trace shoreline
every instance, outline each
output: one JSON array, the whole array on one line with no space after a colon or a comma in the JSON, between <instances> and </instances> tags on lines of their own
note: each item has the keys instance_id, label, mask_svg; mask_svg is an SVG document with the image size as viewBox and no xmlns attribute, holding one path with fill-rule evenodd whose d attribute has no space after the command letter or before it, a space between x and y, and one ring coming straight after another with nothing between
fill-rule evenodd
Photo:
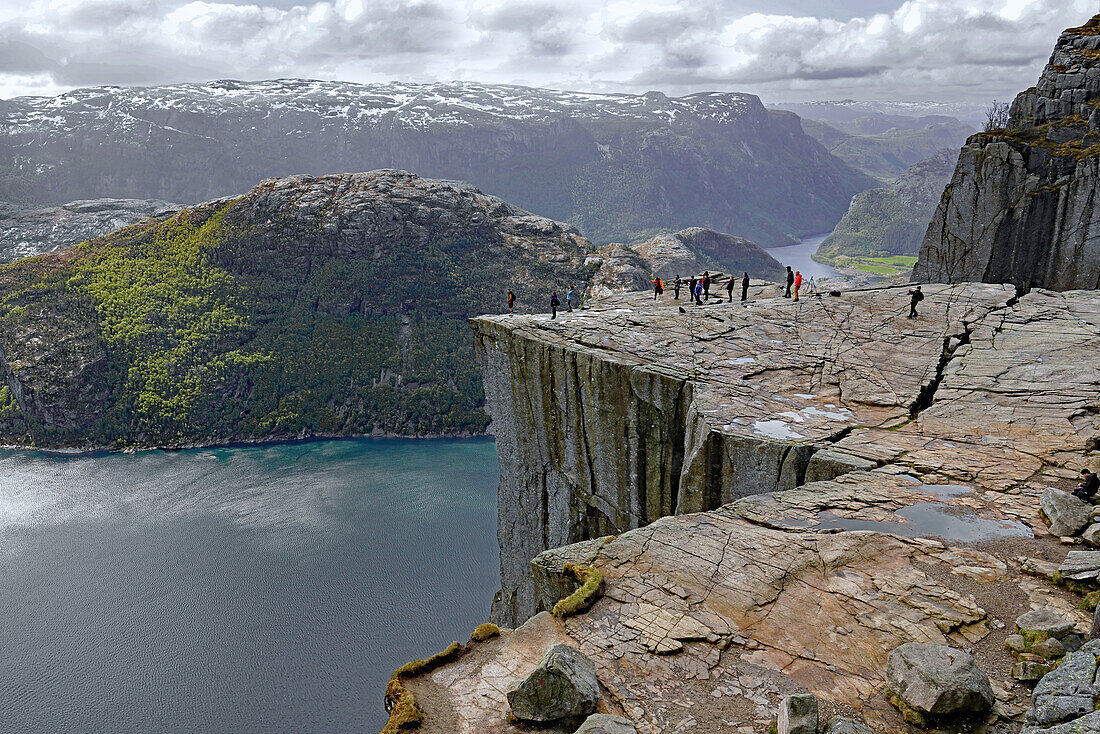
<instances>
[{"instance_id":1,"label":"shoreline","mask_svg":"<svg viewBox=\"0 0 1100 734\"><path fill-rule=\"evenodd\" d=\"M440 433L411 435L386 432L361 434L312 434L295 437L245 439L188 443L173 445L161 445L119 448L103 445L92 445L85 447L50 447L16 444L0 444L0 450L21 451L32 451L40 454L71 457L113 454L133 454L160 451L179 452L193 450L221 448L226 449L281 445L340 440L361 441L376 439L430 440L451 439L462 440L485 439L496 439L491 430L483 433Z\"/></svg>"}]
</instances>

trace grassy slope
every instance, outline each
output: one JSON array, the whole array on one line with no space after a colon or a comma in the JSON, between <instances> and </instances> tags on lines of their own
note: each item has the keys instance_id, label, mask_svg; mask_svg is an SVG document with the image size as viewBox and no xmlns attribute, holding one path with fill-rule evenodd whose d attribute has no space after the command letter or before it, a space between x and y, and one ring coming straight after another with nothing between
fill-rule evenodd
<instances>
[{"instance_id":1,"label":"grassy slope","mask_svg":"<svg viewBox=\"0 0 1100 734\"><path fill-rule=\"evenodd\" d=\"M79 427L61 432L18 412L9 393L0 393L0 438L41 444L160 445L334 433L351 434L381 431L408 434L478 432L488 423L465 316L487 310L481 294L499 291L501 272L471 266L486 242L435 242L418 252L393 252L380 260L332 257L315 259L304 278L292 252L267 254L256 267L231 269L222 264L250 246L248 230L225 220L230 203L154 224L136 226L65 253L19 261L0 270L0 330L6 341L55 311L92 330L107 352L105 405ZM371 310L347 307L371 298ZM401 302L423 304L402 314ZM379 379L390 370L404 379Z\"/></svg>"}]
</instances>

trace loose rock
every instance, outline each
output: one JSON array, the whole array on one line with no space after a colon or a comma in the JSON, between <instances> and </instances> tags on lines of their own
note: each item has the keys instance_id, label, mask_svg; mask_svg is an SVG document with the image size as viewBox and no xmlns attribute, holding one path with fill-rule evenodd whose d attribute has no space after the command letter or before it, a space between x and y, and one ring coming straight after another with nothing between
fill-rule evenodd
<instances>
[{"instance_id":1,"label":"loose rock","mask_svg":"<svg viewBox=\"0 0 1100 734\"><path fill-rule=\"evenodd\" d=\"M905 643L890 653L887 668L887 683L889 688L901 702L922 716L935 716L977 713L989 710L995 701L989 679L976 665L973 658L964 651L942 645L926 643Z\"/></svg>"},{"instance_id":2,"label":"loose rock","mask_svg":"<svg viewBox=\"0 0 1100 734\"><path fill-rule=\"evenodd\" d=\"M1044 608L1042 609L1032 610L1021 615L1016 619L1016 628L1023 632L1026 639L1028 633L1045 633L1047 637L1061 638L1073 631L1074 626L1072 622L1051 609Z\"/></svg>"},{"instance_id":3,"label":"loose rock","mask_svg":"<svg viewBox=\"0 0 1100 734\"><path fill-rule=\"evenodd\" d=\"M780 703L777 725L778 734L816 734L818 722L818 701L812 694L795 694L783 698Z\"/></svg>"},{"instance_id":4,"label":"loose rock","mask_svg":"<svg viewBox=\"0 0 1100 734\"><path fill-rule=\"evenodd\" d=\"M1090 546L1100 547L1100 523L1096 522L1092 522L1081 534L1082 540Z\"/></svg>"},{"instance_id":5,"label":"loose rock","mask_svg":"<svg viewBox=\"0 0 1100 734\"><path fill-rule=\"evenodd\" d=\"M599 687L593 662L578 650L563 644L556 644L548 649L537 667L528 678L506 694L513 716L526 721L543 722L594 713L599 695Z\"/></svg>"},{"instance_id":6,"label":"loose rock","mask_svg":"<svg viewBox=\"0 0 1100 734\"><path fill-rule=\"evenodd\" d=\"M1048 638L1032 646L1031 651L1047 660L1054 660L1060 658L1066 654L1066 648L1058 639L1052 638Z\"/></svg>"},{"instance_id":7,"label":"loose rock","mask_svg":"<svg viewBox=\"0 0 1100 734\"><path fill-rule=\"evenodd\" d=\"M631 721L622 717L604 714L593 714L587 718L575 734L636 734L636 729Z\"/></svg>"},{"instance_id":8,"label":"loose rock","mask_svg":"<svg viewBox=\"0 0 1100 734\"><path fill-rule=\"evenodd\" d=\"M1069 493L1048 486L1043 492L1040 502L1041 509L1049 522L1051 534L1061 537L1072 536L1083 530L1090 520L1091 506Z\"/></svg>"},{"instance_id":9,"label":"loose rock","mask_svg":"<svg viewBox=\"0 0 1100 734\"><path fill-rule=\"evenodd\" d=\"M1043 677L1034 690L1032 707L1026 714L1023 734L1030 734L1060 732L1064 734L1100 731L1100 712L1094 713L1096 696L1100 694L1100 687L1096 680L1097 670L1100 665L1100 641L1095 640L1084 645L1081 649L1066 656L1061 665Z\"/></svg>"},{"instance_id":10,"label":"loose rock","mask_svg":"<svg viewBox=\"0 0 1100 734\"><path fill-rule=\"evenodd\" d=\"M1070 551L1060 567L1059 572L1064 579L1079 581L1096 581L1100 573L1100 551Z\"/></svg>"},{"instance_id":11,"label":"loose rock","mask_svg":"<svg viewBox=\"0 0 1100 734\"><path fill-rule=\"evenodd\" d=\"M1025 683L1038 681L1045 675L1050 672L1051 668L1049 664L1026 660L1022 660L1014 665L1011 671L1011 676L1017 680Z\"/></svg>"}]
</instances>

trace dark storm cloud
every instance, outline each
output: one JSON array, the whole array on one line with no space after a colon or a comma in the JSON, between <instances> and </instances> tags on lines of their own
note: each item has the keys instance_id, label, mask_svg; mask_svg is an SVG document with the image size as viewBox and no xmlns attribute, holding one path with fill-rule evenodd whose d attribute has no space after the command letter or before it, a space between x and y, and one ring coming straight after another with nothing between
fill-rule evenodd
<instances>
[{"instance_id":1,"label":"dark storm cloud","mask_svg":"<svg viewBox=\"0 0 1100 734\"><path fill-rule=\"evenodd\" d=\"M0 94L95 84L133 84L225 78L295 76L372 81L400 77L420 81L466 78L494 82L524 82L550 86L631 91L661 88L676 94L706 88L733 88L775 96L803 95L913 98L1007 95L1032 83L1061 28L1085 21L1095 9L1091 0L578 0L158 0L29 0L0 7Z\"/></svg>"}]
</instances>

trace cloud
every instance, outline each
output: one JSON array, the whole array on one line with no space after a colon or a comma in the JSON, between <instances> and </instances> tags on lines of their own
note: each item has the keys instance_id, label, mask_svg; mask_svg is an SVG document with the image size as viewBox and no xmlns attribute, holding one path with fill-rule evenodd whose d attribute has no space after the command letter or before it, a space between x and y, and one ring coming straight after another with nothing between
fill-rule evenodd
<instances>
[{"instance_id":1,"label":"cloud","mask_svg":"<svg viewBox=\"0 0 1100 734\"><path fill-rule=\"evenodd\" d=\"M894 5L878 4L887 11L846 18L808 13L813 3L787 0L786 11L747 14L725 0L298 0L297 5L283 0L30 0L24 4L0 3L0 93L31 92L94 84L149 84L227 78L250 79L295 76L370 82L400 78L415 81L466 79L600 90L688 92L715 89L751 91L772 99L853 97L873 99L984 99L1009 96L1033 83L1061 28L1083 23L1095 9L1087 0L908 0Z\"/></svg>"}]
</instances>

